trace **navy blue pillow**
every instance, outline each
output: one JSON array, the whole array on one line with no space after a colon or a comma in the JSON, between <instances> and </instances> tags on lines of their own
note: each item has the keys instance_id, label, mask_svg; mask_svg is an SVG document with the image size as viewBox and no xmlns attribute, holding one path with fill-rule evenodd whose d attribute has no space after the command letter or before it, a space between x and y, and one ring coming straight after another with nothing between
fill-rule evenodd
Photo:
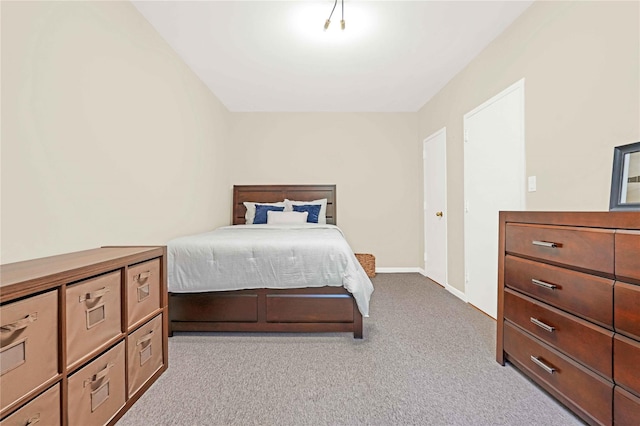
<instances>
[{"instance_id":1,"label":"navy blue pillow","mask_svg":"<svg viewBox=\"0 0 640 426\"><path fill-rule=\"evenodd\" d=\"M280 207L278 206L264 205L256 204L255 207L256 209L253 224L267 224L267 211L284 211L284 206Z\"/></svg>"},{"instance_id":2,"label":"navy blue pillow","mask_svg":"<svg viewBox=\"0 0 640 426\"><path fill-rule=\"evenodd\" d=\"M293 211L300 212L308 212L307 223L318 223L320 210L322 205L316 204L312 205L293 205Z\"/></svg>"}]
</instances>

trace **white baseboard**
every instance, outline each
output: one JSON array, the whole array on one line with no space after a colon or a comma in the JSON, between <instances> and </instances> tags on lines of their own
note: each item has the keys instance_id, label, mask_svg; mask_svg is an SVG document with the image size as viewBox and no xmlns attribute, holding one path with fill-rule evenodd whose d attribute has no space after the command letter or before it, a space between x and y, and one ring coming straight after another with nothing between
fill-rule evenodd
<instances>
[{"instance_id":1,"label":"white baseboard","mask_svg":"<svg viewBox=\"0 0 640 426\"><path fill-rule=\"evenodd\" d=\"M465 293L453 287L447 283L445 286L445 289L466 303L467 303L467 301Z\"/></svg>"},{"instance_id":2,"label":"white baseboard","mask_svg":"<svg viewBox=\"0 0 640 426\"><path fill-rule=\"evenodd\" d=\"M417 267L381 267L375 269L376 273L422 273L421 268Z\"/></svg>"},{"instance_id":3,"label":"white baseboard","mask_svg":"<svg viewBox=\"0 0 640 426\"><path fill-rule=\"evenodd\" d=\"M446 283L443 287L452 294L460 299L466 303L467 303L467 299L465 293L451 286L450 284ZM426 272L423 268L417 268L417 272L426 277L427 277Z\"/></svg>"}]
</instances>

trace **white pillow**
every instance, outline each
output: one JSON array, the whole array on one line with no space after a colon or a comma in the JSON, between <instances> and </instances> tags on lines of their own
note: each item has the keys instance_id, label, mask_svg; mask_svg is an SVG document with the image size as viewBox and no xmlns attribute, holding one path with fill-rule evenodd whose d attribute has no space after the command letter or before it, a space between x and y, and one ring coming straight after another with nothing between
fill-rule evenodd
<instances>
[{"instance_id":1,"label":"white pillow","mask_svg":"<svg viewBox=\"0 0 640 426\"><path fill-rule=\"evenodd\" d=\"M320 211L318 217L318 224L326 224L327 198L311 201L295 201L287 199L284 200L285 204L285 212L289 211L293 211L293 205L321 205Z\"/></svg>"},{"instance_id":2,"label":"white pillow","mask_svg":"<svg viewBox=\"0 0 640 426\"><path fill-rule=\"evenodd\" d=\"M308 212L280 211L267 211L267 224L303 224L307 222Z\"/></svg>"},{"instance_id":3,"label":"white pillow","mask_svg":"<svg viewBox=\"0 0 640 426\"><path fill-rule=\"evenodd\" d=\"M253 202L242 202L246 208L245 219L245 224L254 224L255 212L256 208L255 207L256 204L283 207L287 208L284 201L282 202L273 203Z\"/></svg>"}]
</instances>

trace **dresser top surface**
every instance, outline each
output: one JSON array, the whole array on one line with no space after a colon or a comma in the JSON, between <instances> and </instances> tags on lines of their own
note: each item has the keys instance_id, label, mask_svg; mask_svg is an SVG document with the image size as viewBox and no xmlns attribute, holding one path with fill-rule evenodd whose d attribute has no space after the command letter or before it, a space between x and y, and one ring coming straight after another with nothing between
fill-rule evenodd
<instances>
[{"instance_id":1,"label":"dresser top surface","mask_svg":"<svg viewBox=\"0 0 640 426\"><path fill-rule=\"evenodd\" d=\"M500 211L500 221L503 222L555 225L560 225L580 227L590 227L616 229L621 229L640 230L640 212L588 212L534 211Z\"/></svg>"},{"instance_id":2,"label":"dresser top surface","mask_svg":"<svg viewBox=\"0 0 640 426\"><path fill-rule=\"evenodd\" d=\"M63 279L62 274L65 278L73 279L74 271L89 270L96 273L100 273L105 269L124 263L141 261L145 259L163 255L163 247L156 246L154 247L105 247L58 255L42 258L0 265L0 291L5 292L12 286L19 284L30 283L46 280Z\"/></svg>"}]
</instances>

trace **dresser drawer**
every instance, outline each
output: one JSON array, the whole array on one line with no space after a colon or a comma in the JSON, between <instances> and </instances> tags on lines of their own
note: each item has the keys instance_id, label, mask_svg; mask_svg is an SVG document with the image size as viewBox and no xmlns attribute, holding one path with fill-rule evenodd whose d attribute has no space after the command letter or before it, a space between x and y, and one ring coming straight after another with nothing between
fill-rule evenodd
<instances>
[{"instance_id":1,"label":"dresser drawer","mask_svg":"<svg viewBox=\"0 0 640 426\"><path fill-rule=\"evenodd\" d=\"M621 333L633 338L640 340L640 285L634 285L621 282L616 282L614 288L614 325L617 332Z\"/></svg>"},{"instance_id":2,"label":"dresser drawer","mask_svg":"<svg viewBox=\"0 0 640 426\"><path fill-rule=\"evenodd\" d=\"M127 277L127 296L128 318L128 326L129 330L133 329L140 322L160 308L160 259L155 259L150 261L135 265L128 268Z\"/></svg>"},{"instance_id":3,"label":"dresser drawer","mask_svg":"<svg viewBox=\"0 0 640 426\"><path fill-rule=\"evenodd\" d=\"M125 343L123 341L116 346L69 377L68 382L68 402L69 408L68 415L69 425L105 425L125 403Z\"/></svg>"},{"instance_id":4,"label":"dresser drawer","mask_svg":"<svg viewBox=\"0 0 640 426\"><path fill-rule=\"evenodd\" d=\"M620 230L616 232L615 241L615 272L618 279L639 283L640 285L640 231L632 231Z\"/></svg>"},{"instance_id":5,"label":"dresser drawer","mask_svg":"<svg viewBox=\"0 0 640 426\"><path fill-rule=\"evenodd\" d=\"M613 330L613 314L612 310L613 298L613 280L570 270L538 262L507 255L505 259L505 285L559 308L599 324Z\"/></svg>"},{"instance_id":6,"label":"dresser drawer","mask_svg":"<svg viewBox=\"0 0 640 426\"><path fill-rule=\"evenodd\" d=\"M613 357L614 371L614 381L619 385L624 387L628 390L640 395L640 342L630 339L617 334L614 337Z\"/></svg>"},{"instance_id":7,"label":"dresser drawer","mask_svg":"<svg viewBox=\"0 0 640 426\"><path fill-rule=\"evenodd\" d=\"M636 426L639 424L640 414L640 398L630 393L618 386L616 386L614 390L614 425L619 426Z\"/></svg>"},{"instance_id":8,"label":"dresser drawer","mask_svg":"<svg viewBox=\"0 0 640 426\"><path fill-rule=\"evenodd\" d=\"M58 291L54 290L19 301L3 305L0 310L0 411L4 409L58 374Z\"/></svg>"},{"instance_id":9,"label":"dresser drawer","mask_svg":"<svg viewBox=\"0 0 640 426\"><path fill-rule=\"evenodd\" d=\"M588 271L596 271L610 276L614 275L614 231L605 229L517 224L506 224L506 252L511 253L558 264L566 265Z\"/></svg>"},{"instance_id":10,"label":"dresser drawer","mask_svg":"<svg viewBox=\"0 0 640 426\"><path fill-rule=\"evenodd\" d=\"M137 391L161 368L163 364L162 329L162 313L129 335L127 339L128 373L129 394L130 398Z\"/></svg>"},{"instance_id":11,"label":"dresser drawer","mask_svg":"<svg viewBox=\"0 0 640 426\"><path fill-rule=\"evenodd\" d=\"M6 418L1 421L0 425L5 426L23 426L30 425L57 426L61 424L60 399L60 386L57 384L52 387Z\"/></svg>"},{"instance_id":12,"label":"dresser drawer","mask_svg":"<svg viewBox=\"0 0 640 426\"><path fill-rule=\"evenodd\" d=\"M608 378L612 381L612 364L611 357L613 332L607 330L530 298L519 294L506 288L504 296L505 302L504 317L555 348Z\"/></svg>"},{"instance_id":13,"label":"dresser drawer","mask_svg":"<svg viewBox=\"0 0 640 426\"><path fill-rule=\"evenodd\" d=\"M121 334L121 300L120 296L121 272L117 271L77 283L67 287L66 298L67 365L71 366L114 338Z\"/></svg>"},{"instance_id":14,"label":"dresser drawer","mask_svg":"<svg viewBox=\"0 0 640 426\"><path fill-rule=\"evenodd\" d=\"M562 395L583 412L584 416L589 416L601 423L606 424L612 424L612 402L613 384L595 373L581 366L552 348L540 341L519 330L509 323L505 321L504 330L504 349L510 360L525 370L528 375Z\"/></svg>"}]
</instances>

